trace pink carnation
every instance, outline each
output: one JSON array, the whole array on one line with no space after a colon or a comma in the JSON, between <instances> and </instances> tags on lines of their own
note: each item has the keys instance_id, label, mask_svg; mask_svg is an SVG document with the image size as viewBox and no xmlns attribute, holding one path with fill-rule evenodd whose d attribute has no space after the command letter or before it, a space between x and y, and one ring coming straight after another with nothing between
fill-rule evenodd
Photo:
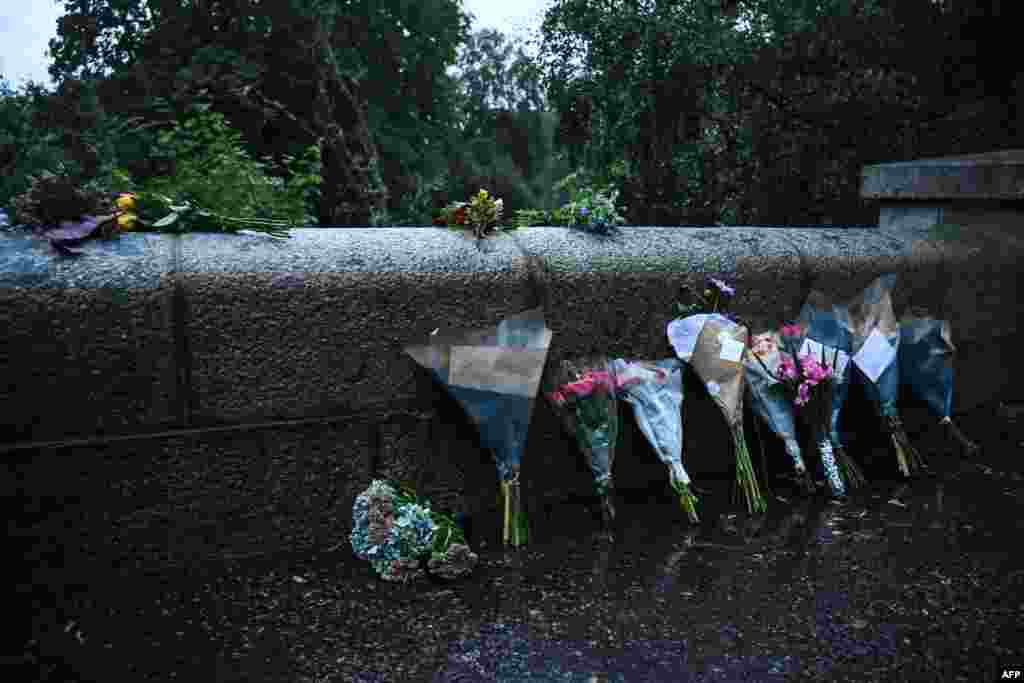
<instances>
[{"instance_id":1,"label":"pink carnation","mask_svg":"<svg viewBox=\"0 0 1024 683\"><path fill-rule=\"evenodd\" d=\"M783 325L780 331L781 336L786 337L799 337L802 333L802 327L797 323L793 323L791 324Z\"/></svg>"},{"instance_id":2,"label":"pink carnation","mask_svg":"<svg viewBox=\"0 0 1024 683\"><path fill-rule=\"evenodd\" d=\"M563 388L564 390L572 393L581 398L589 396L594 390L594 381L587 377L567 384Z\"/></svg>"}]
</instances>

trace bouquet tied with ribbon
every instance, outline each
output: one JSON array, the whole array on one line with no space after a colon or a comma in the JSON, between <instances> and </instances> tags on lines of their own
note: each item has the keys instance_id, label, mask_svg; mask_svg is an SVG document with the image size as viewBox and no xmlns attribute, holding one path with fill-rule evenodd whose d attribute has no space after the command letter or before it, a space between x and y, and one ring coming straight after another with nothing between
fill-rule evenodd
<instances>
[{"instance_id":1,"label":"bouquet tied with ribbon","mask_svg":"<svg viewBox=\"0 0 1024 683\"><path fill-rule=\"evenodd\" d=\"M659 458L668 468L671 487L678 497L681 507L691 522L699 522L697 511L697 499L690 489L690 478L682 463L683 430L680 410L683 398L682 365L678 359L630 362L624 359L615 359L613 363L624 400L631 404L638 425Z\"/></svg>"},{"instance_id":2,"label":"bouquet tied with ribbon","mask_svg":"<svg viewBox=\"0 0 1024 683\"><path fill-rule=\"evenodd\" d=\"M502 534L503 544L515 547L526 545L528 538L528 523L521 499L519 477L521 459L552 333L545 325L542 309L537 308L510 317L500 322L497 327L465 332L432 333L429 346L411 346L404 349L419 365L430 370L434 377L463 408L479 430L481 442L494 456L498 472L504 511Z\"/></svg>"},{"instance_id":3,"label":"bouquet tied with ribbon","mask_svg":"<svg viewBox=\"0 0 1024 683\"><path fill-rule=\"evenodd\" d=\"M436 576L452 579L471 573L479 557L469 549L462 530L450 516L431 509L429 501L419 500L411 489L385 480L375 480L356 499L353 506L353 527L350 538L355 556L367 560L384 580L405 582L423 576L427 570Z\"/></svg>"},{"instance_id":4,"label":"bouquet tied with ribbon","mask_svg":"<svg viewBox=\"0 0 1024 683\"><path fill-rule=\"evenodd\" d=\"M545 393L568 433L574 437L592 472L595 492L600 501L604 531L608 535L616 514L612 498L613 488L612 469L619 430L619 420L616 394L622 387L613 365L606 356L591 356L563 361Z\"/></svg>"},{"instance_id":5,"label":"bouquet tied with ribbon","mask_svg":"<svg viewBox=\"0 0 1024 683\"><path fill-rule=\"evenodd\" d=\"M897 410L899 378L898 350L900 343L900 328L893 312L891 294L896 278L895 274L887 274L879 277L857 297L844 307L848 328L853 338L853 362L866 381L866 392L875 405L896 452L899 470L906 478L928 467L909 439Z\"/></svg>"}]
</instances>

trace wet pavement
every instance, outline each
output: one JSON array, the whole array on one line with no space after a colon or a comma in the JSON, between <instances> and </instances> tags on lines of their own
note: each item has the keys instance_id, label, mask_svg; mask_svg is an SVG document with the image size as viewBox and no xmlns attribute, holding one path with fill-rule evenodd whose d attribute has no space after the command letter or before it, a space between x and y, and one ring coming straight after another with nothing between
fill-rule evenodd
<instances>
[{"instance_id":1,"label":"wet pavement","mask_svg":"<svg viewBox=\"0 0 1024 683\"><path fill-rule=\"evenodd\" d=\"M22 647L4 661L32 677L4 675L4 680L79 681L710 681L995 681L1004 668L1024 668L1024 553L1019 552L1024 508L1024 430L1012 418L988 410L960 423L986 450L971 462L949 453L929 453L935 476L906 483L879 477L843 502L801 498L778 481L771 487L777 499L764 517L749 517L729 501L730 480L701 481L701 524L690 526L666 492L620 494L615 542L599 541L595 508L569 501L534 523L532 546L512 553L476 538L481 564L471 577L454 583L387 584L376 579L368 565L353 558L347 544L317 556L286 556L148 575L86 567L36 568L33 587L23 586L21 600L32 616ZM478 528L496 528L496 520L480 520Z\"/></svg>"}]
</instances>

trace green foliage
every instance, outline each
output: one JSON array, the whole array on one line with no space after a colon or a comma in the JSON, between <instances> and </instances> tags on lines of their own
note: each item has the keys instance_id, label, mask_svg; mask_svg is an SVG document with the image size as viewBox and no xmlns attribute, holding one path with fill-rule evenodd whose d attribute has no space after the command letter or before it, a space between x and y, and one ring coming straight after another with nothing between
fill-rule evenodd
<instances>
[{"instance_id":1,"label":"green foliage","mask_svg":"<svg viewBox=\"0 0 1024 683\"><path fill-rule=\"evenodd\" d=\"M288 165L294 174L284 186L264 173L265 164L253 160L243 148L240 134L229 127L221 114L210 111L205 106L197 105L191 117L158 135L159 153L173 159L176 168L171 176L152 178L143 184L142 191L184 198L222 214L244 218L259 217L285 222L293 228L312 223L306 202L308 196L319 183L319 149L310 147L302 160L288 159Z\"/></svg>"},{"instance_id":2,"label":"green foliage","mask_svg":"<svg viewBox=\"0 0 1024 683\"><path fill-rule=\"evenodd\" d=\"M67 168L69 161L60 144L60 135L55 131L41 130L32 123L35 117L35 104L29 94L18 94L11 90L6 81L2 81L3 91L0 95L0 208L13 216L14 208L11 203L14 197L28 190L31 180L30 176L41 171L54 171Z\"/></svg>"}]
</instances>

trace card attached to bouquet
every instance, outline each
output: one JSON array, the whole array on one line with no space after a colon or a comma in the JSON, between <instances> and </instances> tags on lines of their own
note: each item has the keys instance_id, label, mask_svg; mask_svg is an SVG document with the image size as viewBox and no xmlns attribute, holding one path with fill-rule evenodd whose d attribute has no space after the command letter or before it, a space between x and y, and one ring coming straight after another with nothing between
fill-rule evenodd
<instances>
[{"instance_id":1,"label":"card attached to bouquet","mask_svg":"<svg viewBox=\"0 0 1024 683\"><path fill-rule=\"evenodd\" d=\"M853 361L872 382L876 382L885 370L896 358L898 352L876 328L871 331L860 350L853 357Z\"/></svg>"},{"instance_id":2,"label":"card attached to bouquet","mask_svg":"<svg viewBox=\"0 0 1024 683\"><path fill-rule=\"evenodd\" d=\"M817 360L820 360L823 355L827 363L831 366L835 358L834 375L839 378L843 378L850 359L848 354L840 349L837 353L835 348L827 345L823 345L818 342L808 338L804 342L799 352L800 357L808 353Z\"/></svg>"},{"instance_id":3,"label":"card attached to bouquet","mask_svg":"<svg viewBox=\"0 0 1024 683\"><path fill-rule=\"evenodd\" d=\"M533 398L539 388L547 350L522 350L503 347L451 346L448 383L453 386Z\"/></svg>"},{"instance_id":4,"label":"card attached to bouquet","mask_svg":"<svg viewBox=\"0 0 1024 683\"><path fill-rule=\"evenodd\" d=\"M730 337L724 336L720 338L721 348L719 356L723 360L739 363L742 357L745 347L743 343Z\"/></svg>"}]
</instances>

